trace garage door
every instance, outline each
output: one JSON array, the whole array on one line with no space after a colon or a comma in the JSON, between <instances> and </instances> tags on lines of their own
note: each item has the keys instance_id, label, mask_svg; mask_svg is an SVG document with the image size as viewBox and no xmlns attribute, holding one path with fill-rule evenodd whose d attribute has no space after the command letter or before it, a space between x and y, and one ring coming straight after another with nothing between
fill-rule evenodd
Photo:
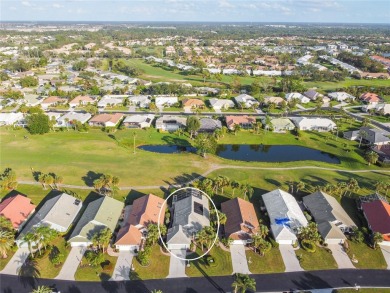
<instances>
[{"instance_id":1,"label":"garage door","mask_svg":"<svg viewBox=\"0 0 390 293\"><path fill-rule=\"evenodd\" d=\"M178 250L187 249L187 245L185 244L169 244L168 247L169 250Z\"/></svg>"},{"instance_id":2,"label":"garage door","mask_svg":"<svg viewBox=\"0 0 390 293\"><path fill-rule=\"evenodd\" d=\"M328 244L342 244L343 242L343 240L341 239L326 239L325 243L326 242Z\"/></svg>"},{"instance_id":3,"label":"garage door","mask_svg":"<svg viewBox=\"0 0 390 293\"><path fill-rule=\"evenodd\" d=\"M291 240L278 240L276 241L280 244L288 244L292 245L293 243L293 241Z\"/></svg>"}]
</instances>

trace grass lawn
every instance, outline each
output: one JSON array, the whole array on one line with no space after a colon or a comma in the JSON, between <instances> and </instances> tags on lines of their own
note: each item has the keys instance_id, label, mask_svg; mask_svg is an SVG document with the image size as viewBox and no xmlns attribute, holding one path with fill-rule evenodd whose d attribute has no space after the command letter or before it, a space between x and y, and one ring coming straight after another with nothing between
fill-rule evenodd
<instances>
[{"instance_id":1,"label":"grass lawn","mask_svg":"<svg viewBox=\"0 0 390 293\"><path fill-rule=\"evenodd\" d=\"M343 87L358 86L370 86L374 87L376 86L380 87L389 86L389 81L387 80L382 80L378 79L374 80L367 80L363 79L359 80L353 79L346 79L345 81L335 82L304 82L305 85L309 88L317 88L321 90L330 91L332 91Z\"/></svg>"},{"instance_id":2,"label":"grass lawn","mask_svg":"<svg viewBox=\"0 0 390 293\"><path fill-rule=\"evenodd\" d=\"M17 249L17 248L15 245L11 250L7 252L7 257L5 258L0 257L0 271L4 269L4 268L13 256L15 253Z\"/></svg>"},{"instance_id":3,"label":"grass lawn","mask_svg":"<svg viewBox=\"0 0 390 293\"><path fill-rule=\"evenodd\" d=\"M246 255L250 272L254 274L267 273L277 273L285 271L285 266L279 250L278 248L272 248L266 255L262 257L257 253L256 253L251 250L246 250Z\"/></svg>"},{"instance_id":4,"label":"grass lawn","mask_svg":"<svg viewBox=\"0 0 390 293\"><path fill-rule=\"evenodd\" d=\"M301 257L300 262L301 267L305 270L317 270L336 269L338 268L337 264L334 259L331 253L327 252L326 250L319 247L316 247L316 251L313 253L308 252L305 250L301 248L300 249L295 251L297 257Z\"/></svg>"},{"instance_id":5,"label":"grass lawn","mask_svg":"<svg viewBox=\"0 0 390 293\"><path fill-rule=\"evenodd\" d=\"M134 257L132 263L135 269L135 271L131 273L131 280L135 280L137 279L141 280L150 279L159 279L166 278L169 273L170 256L167 256L161 253L160 246L157 244L152 247L152 251L150 259L150 264L145 267L141 266L137 259Z\"/></svg>"},{"instance_id":6,"label":"grass lawn","mask_svg":"<svg viewBox=\"0 0 390 293\"><path fill-rule=\"evenodd\" d=\"M209 265L202 259L195 260L190 262L190 268L186 267L186 272L187 276L191 277L206 276L216 276L231 275L233 271L230 252L223 251L219 246L214 246L209 253L215 260L215 262L213 265ZM198 250L197 253L189 255L188 258L194 258L203 254Z\"/></svg>"},{"instance_id":7,"label":"grass lawn","mask_svg":"<svg viewBox=\"0 0 390 293\"><path fill-rule=\"evenodd\" d=\"M351 241L348 241L349 247L348 255L352 258L353 254L358 261L359 262L353 265L358 268L371 269L386 269L387 265L380 249L373 249L368 246L364 243L355 243Z\"/></svg>"},{"instance_id":8,"label":"grass lawn","mask_svg":"<svg viewBox=\"0 0 390 293\"><path fill-rule=\"evenodd\" d=\"M111 278L112 275L114 270L117 259L117 257L110 256L107 254L105 254L105 261L109 261L111 263L103 269L101 265L94 267L88 265L88 261L86 260L85 256L83 256L82 261L82 265L79 265L79 266L75 274L75 280L78 281L106 281Z\"/></svg>"},{"instance_id":9,"label":"grass lawn","mask_svg":"<svg viewBox=\"0 0 390 293\"><path fill-rule=\"evenodd\" d=\"M60 265L56 267L51 263L49 258L50 250L49 248L48 251L41 257L38 256L38 253L35 254L36 258L34 259L37 261L40 273L40 277L43 278L55 278L59 273L61 269L63 264ZM65 245L65 239L61 236L56 239L55 239L51 245L57 247L59 250L64 256L65 261L70 251L70 247L66 248Z\"/></svg>"}]
</instances>

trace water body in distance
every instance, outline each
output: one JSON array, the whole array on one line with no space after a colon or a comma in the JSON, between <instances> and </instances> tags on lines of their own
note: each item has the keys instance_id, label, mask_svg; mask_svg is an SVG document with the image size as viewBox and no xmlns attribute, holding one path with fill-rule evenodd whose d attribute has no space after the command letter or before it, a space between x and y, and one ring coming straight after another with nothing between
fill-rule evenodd
<instances>
[{"instance_id":1,"label":"water body in distance","mask_svg":"<svg viewBox=\"0 0 390 293\"><path fill-rule=\"evenodd\" d=\"M218 145L216 153L220 157L233 160L265 162L286 162L310 160L330 163L339 164L340 160L335 156L331 154L310 148L300 146L290 145L250 145L228 144ZM143 145L138 148L147 151L166 154L186 152L195 152L196 148L189 146L167 145Z\"/></svg>"}]
</instances>

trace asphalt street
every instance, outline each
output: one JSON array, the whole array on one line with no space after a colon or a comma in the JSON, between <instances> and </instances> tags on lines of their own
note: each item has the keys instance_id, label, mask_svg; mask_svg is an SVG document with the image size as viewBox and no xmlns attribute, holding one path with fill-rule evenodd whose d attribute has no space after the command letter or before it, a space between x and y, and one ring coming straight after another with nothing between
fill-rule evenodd
<instances>
[{"instance_id":1,"label":"asphalt street","mask_svg":"<svg viewBox=\"0 0 390 293\"><path fill-rule=\"evenodd\" d=\"M149 292L154 289L159 289L166 293L192 293L231 292L231 286L234 276L186 278L137 281L130 281L84 282L69 281L63 280L22 278L17 276L4 275L0 275L0 288L2 293L18 293L31 292L32 288L41 285L45 285L52 286L62 293L78 293L82 292L95 293L105 292L120 293L138 293ZM270 274L252 275L256 280L257 288L257 292L280 292L294 290L331 288L360 286L361 287L390 287L390 270L368 270L346 269L340 269L338 270L280 273L281 274Z\"/></svg>"}]
</instances>

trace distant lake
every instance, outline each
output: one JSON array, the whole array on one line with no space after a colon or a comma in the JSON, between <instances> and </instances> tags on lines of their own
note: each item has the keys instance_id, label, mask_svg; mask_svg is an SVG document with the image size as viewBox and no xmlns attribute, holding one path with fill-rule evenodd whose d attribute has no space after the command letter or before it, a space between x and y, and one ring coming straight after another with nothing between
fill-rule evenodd
<instances>
[{"instance_id":1,"label":"distant lake","mask_svg":"<svg viewBox=\"0 0 390 293\"><path fill-rule=\"evenodd\" d=\"M330 163L339 164L340 160L335 156L331 154L314 149L301 146L289 145L250 145L228 144L222 144L217 146L216 155L226 159L253 162L288 162L309 160ZM195 152L196 148L189 146L165 145L144 145L137 148L147 151L166 154L186 152Z\"/></svg>"}]
</instances>

